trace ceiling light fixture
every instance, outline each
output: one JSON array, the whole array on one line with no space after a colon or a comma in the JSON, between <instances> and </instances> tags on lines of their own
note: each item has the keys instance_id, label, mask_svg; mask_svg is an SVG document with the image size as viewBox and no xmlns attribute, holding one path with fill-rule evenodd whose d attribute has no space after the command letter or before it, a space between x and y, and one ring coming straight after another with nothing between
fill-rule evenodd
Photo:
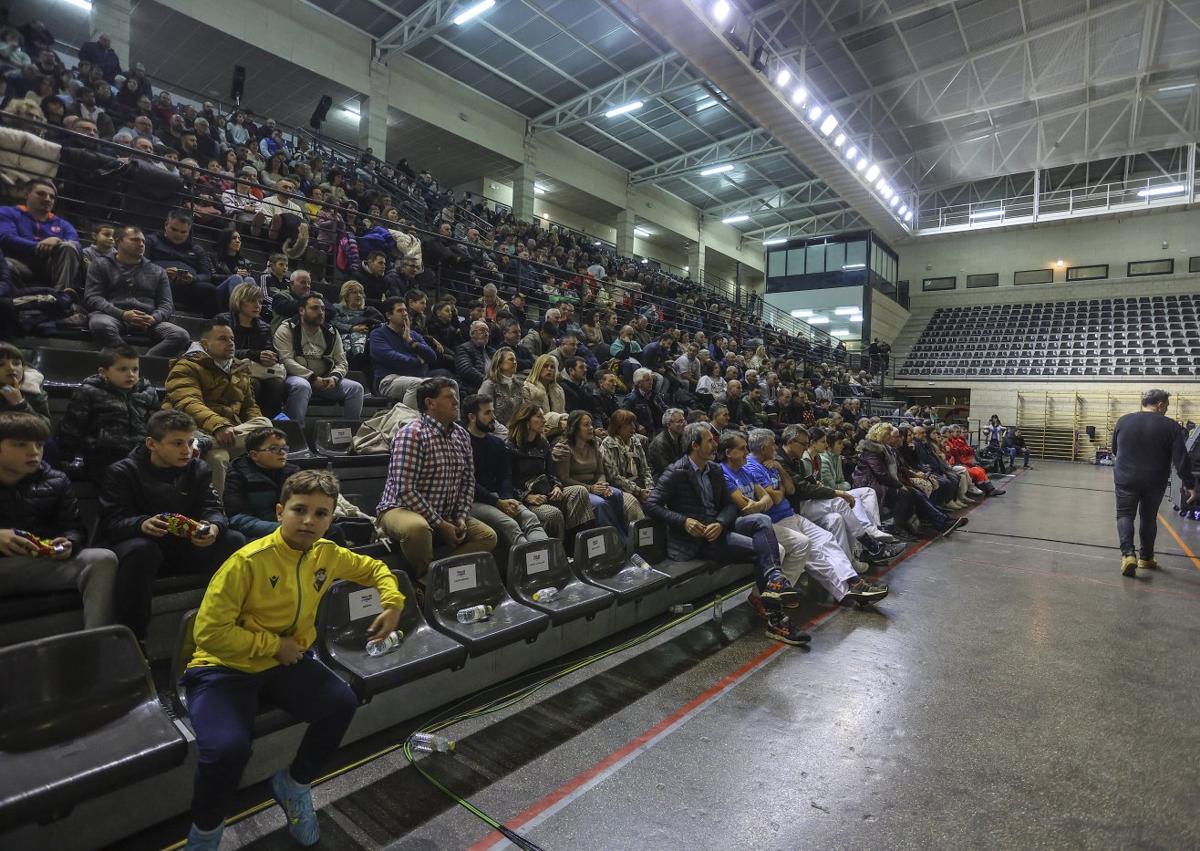
<instances>
[{"instance_id":1,"label":"ceiling light fixture","mask_svg":"<svg viewBox=\"0 0 1200 851\"><path fill-rule=\"evenodd\" d=\"M823 109L818 105L813 105L808 113L809 120L813 122L817 121L823 113Z\"/></svg>"},{"instance_id":2,"label":"ceiling light fixture","mask_svg":"<svg viewBox=\"0 0 1200 851\"><path fill-rule=\"evenodd\" d=\"M884 178L880 178L875 184L875 189L881 193L885 192L884 191L886 186L886 181Z\"/></svg>"},{"instance_id":3,"label":"ceiling light fixture","mask_svg":"<svg viewBox=\"0 0 1200 851\"><path fill-rule=\"evenodd\" d=\"M734 165L728 163L704 169L700 173L701 176L709 176L724 173L733 170Z\"/></svg>"},{"instance_id":4,"label":"ceiling light fixture","mask_svg":"<svg viewBox=\"0 0 1200 851\"><path fill-rule=\"evenodd\" d=\"M717 105L717 101L715 99L709 98L697 104L695 112L699 113Z\"/></svg>"},{"instance_id":5,"label":"ceiling light fixture","mask_svg":"<svg viewBox=\"0 0 1200 851\"><path fill-rule=\"evenodd\" d=\"M1177 184L1152 187L1140 190L1136 193L1138 197L1149 197L1182 193L1187 188L1183 185Z\"/></svg>"},{"instance_id":6,"label":"ceiling light fixture","mask_svg":"<svg viewBox=\"0 0 1200 851\"><path fill-rule=\"evenodd\" d=\"M355 119L360 119L360 112L357 106L348 103L340 108L343 113Z\"/></svg>"},{"instance_id":7,"label":"ceiling light fixture","mask_svg":"<svg viewBox=\"0 0 1200 851\"><path fill-rule=\"evenodd\" d=\"M839 316L846 315L853 315L860 312L861 308L856 306L845 306L841 307L834 308L834 314Z\"/></svg>"},{"instance_id":8,"label":"ceiling light fixture","mask_svg":"<svg viewBox=\"0 0 1200 851\"><path fill-rule=\"evenodd\" d=\"M730 4L725 0L717 0L712 9L712 16L719 22L724 22L732 10Z\"/></svg>"},{"instance_id":9,"label":"ceiling light fixture","mask_svg":"<svg viewBox=\"0 0 1200 851\"><path fill-rule=\"evenodd\" d=\"M541 215L544 220L549 220L549 213L544 211Z\"/></svg>"},{"instance_id":10,"label":"ceiling light fixture","mask_svg":"<svg viewBox=\"0 0 1200 851\"><path fill-rule=\"evenodd\" d=\"M829 317L823 316L812 316L805 321L811 325L822 325L831 323Z\"/></svg>"},{"instance_id":11,"label":"ceiling light fixture","mask_svg":"<svg viewBox=\"0 0 1200 851\"><path fill-rule=\"evenodd\" d=\"M765 246L770 245L774 245L786 243L788 240L784 237L775 237L767 240L763 240L762 244Z\"/></svg>"},{"instance_id":12,"label":"ceiling light fixture","mask_svg":"<svg viewBox=\"0 0 1200 851\"><path fill-rule=\"evenodd\" d=\"M871 164L864 175L867 182L870 183L874 183L879 176L880 170L877 165Z\"/></svg>"},{"instance_id":13,"label":"ceiling light fixture","mask_svg":"<svg viewBox=\"0 0 1200 851\"><path fill-rule=\"evenodd\" d=\"M453 20L453 24L462 26L461 25L490 9L495 5L495 0L483 0L471 6L457 16Z\"/></svg>"},{"instance_id":14,"label":"ceiling light fixture","mask_svg":"<svg viewBox=\"0 0 1200 851\"><path fill-rule=\"evenodd\" d=\"M1194 81L1189 83L1177 84L1160 87L1158 90L1159 94L1192 89L1197 85Z\"/></svg>"},{"instance_id":15,"label":"ceiling light fixture","mask_svg":"<svg viewBox=\"0 0 1200 851\"><path fill-rule=\"evenodd\" d=\"M804 87L800 86L795 89L791 95L791 99L794 104L802 106L807 99L808 93Z\"/></svg>"},{"instance_id":16,"label":"ceiling light fixture","mask_svg":"<svg viewBox=\"0 0 1200 851\"><path fill-rule=\"evenodd\" d=\"M913 218L913 213L911 210L904 214L904 222L911 222Z\"/></svg>"},{"instance_id":17,"label":"ceiling light fixture","mask_svg":"<svg viewBox=\"0 0 1200 851\"><path fill-rule=\"evenodd\" d=\"M795 318L808 318L814 316L814 311L810 309L795 309L790 312L790 315Z\"/></svg>"},{"instance_id":18,"label":"ceiling light fixture","mask_svg":"<svg viewBox=\"0 0 1200 851\"><path fill-rule=\"evenodd\" d=\"M733 224L748 221L751 217L747 214L739 214L722 219L722 224Z\"/></svg>"},{"instance_id":19,"label":"ceiling light fixture","mask_svg":"<svg viewBox=\"0 0 1200 851\"><path fill-rule=\"evenodd\" d=\"M837 119L830 113L825 119L820 126L820 130L824 135L829 136L838 125Z\"/></svg>"},{"instance_id":20,"label":"ceiling light fixture","mask_svg":"<svg viewBox=\"0 0 1200 851\"><path fill-rule=\"evenodd\" d=\"M619 106L610 110L605 113L605 118L611 118L635 111L640 110L644 105L642 101L636 101Z\"/></svg>"},{"instance_id":21,"label":"ceiling light fixture","mask_svg":"<svg viewBox=\"0 0 1200 851\"><path fill-rule=\"evenodd\" d=\"M840 149L844 144L846 140L846 137L844 133L838 133L834 140L834 145Z\"/></svg>"},{"instance_id":22,"label":"ceiling light fixture","mask_svg":"<svg viewBox=\"0 0 1200 851\"><path fill-rule=\"evenodd\" d=\"M640 227L634 227L634 234L639 235L645 237L651 235L650 232Z\"/></svg>"},{"instance_id":23,"label":"ceiling light fixture","mask_svg":"<svg viewBox=\"0 0 1200 851\"><path fill-rule=\"evenodd\" d=\"M861 157L858 161L856 165L856 170L860 171L860 172L867 168L868 164L866 157Z\"/></svg>"},{"instance_id":24,"label":"ceiling light fixture","mask_svg":"<svg viewBox=\"0 0 1200 851\"><path fill-rule=\"evenodd\" d=\"M902 205L898 211L898 214L902 216L908 211L908 209L907 205Z\"/></svg>"},{"instance_id":25,"label":"ceiling light fixture","mask_svg":"<svg viewBox=\"0 0 1200 851\"><path fill-rule=\"evenodd\" d=\"M66 0L67 4L73 6L82 10L90 12L92 7L90 0Z\"/></svg>"},{"instance_id":26,"label":"ceiling light fixture","mask_svg":"<svg viewBox=\"0 0 1200 851\"><path fill-rule=\"evenodd\" d=\"M900 196L895 194L894 193L890 200L892 206L894 210L899 205L900 201Z\"/></svg>"},{"instance_id":27,"label":"ceiling light fixture","mask_svg":"<svg viewBox=\"0 0 1200 851\"><path fill-rule=\"evenodd\" d=\"M534 194L544 194L546 190L545 187L535 183L534 186Z\"/></svg>"},{"instance_id":28,"label":"ceiling light fixture","mask_svg":"<svg viewBox=\"0 0 1200 851\"><path fill-rule=\"evenodd\" d=\"M791 78L791 72L786 68L781 68L777 74L775 80L777 86L781 88L787 85Z\"/></svg>"},{"instance_id":29,"label":"ceiling light fixture","mask_svg":"<svg viewBox=\"0 0 1200 851\"><path fill-rule=\"evenodd\" d=\"M1000 218L1004 212L1003 208L995 208L984 210L974 211L970 213L971 220Z\"/></svg>"},{"instance_id":30,"label":"ceiling light fixture","mask_svg":"<svg viewBox=\"0 0 1200 851\"><path fill-rule=\"evenodd\" d=\"M865 268L865 263L852 263L850 264L845 264L841 267L843 271L844 270L854 270L861 269Z\"/></svg>"},{"instance_id":31,"label":"ceiling light fixture","mask_svg":"<svg viewBox=\"0 0 1200 851\"><path fill-rule=\"evenodd\" d=\"M849 160L853 161L856 157L858 153L857 147L853 145L846 149L845 155Z\"/></svg>"}]
</instances>

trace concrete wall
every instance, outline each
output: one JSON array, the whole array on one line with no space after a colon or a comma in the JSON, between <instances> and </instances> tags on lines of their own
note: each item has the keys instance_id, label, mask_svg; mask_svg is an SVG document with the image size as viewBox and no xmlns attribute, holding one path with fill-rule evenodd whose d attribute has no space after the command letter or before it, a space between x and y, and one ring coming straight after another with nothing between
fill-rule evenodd
<instances>
[{"instance_id":1,"label":"concrete wall","mask_svg":"<svg viewBox=\"0 0 1200 851\"><path fill-rule=\"evenodd\" d=\"M1020 228L920 238L897 247L900 255L900 278L909 280L913 309L932 304L997 300L1002 293L1020 292L1019 300L1038 300L1052 285L1013 286L1013 272L1046 268L1055 269L1055 285L1065 282L1065 267L1108 263L1110 278L1124 278L1129 261L1174 258L1176 278L1187 275L1188 257L1200 255L1200 209L1150 212L1107 219L1090 219ZM922 280L929 277L957 276L957 291L922 293ZM966 290L965 276L978 273L999 273L999 287ZM1082 282L1073 286L1081 293L1099 293L1104 282ZM1140 288L1140 282L1122 286L1126 292L1131 286ZM1059 258L1065 262L1062 268L1055 266ZM1076 299L1088 295L1063 296Z\"/></svg>"},{"instance_id":2,"label":"concrete wall","mask_svg":"<svg viewBox=\"0 0 1200 851\"><path fill-rule=\"evenodd\" d=\"M1120 413L1138 409L1137 399L1144 390L1156 387L1172 393L1170 415L1176 419L1200 421L1200 385L1195 382L1186 383L1146 377L1141 382L1068 381L983 381L957 380L898 383L896 393L924 394L933 389L953 389L970 391L970 417L986 420L995 412L1005 424L1016 422L1020 394L1034 402L1047 394L1064 399L1077 393L1086 400L1079 426L1095 425L1102 432L1106 418L1104 410L1107 395L1125 397L1114 404L1114 410Z\"/></svg>"},{"instance_id":3,"label":"concrete wall","mask_svg":"<svg viewBox=\"0 0 1200 851\"><path fill-rule=\"evenodd\" d=\"M869 339L877 338L888 343L894 343L909 318L910 313L891 298L871 287L870 292L870 314Z\"/></svg>"}]
</instances>

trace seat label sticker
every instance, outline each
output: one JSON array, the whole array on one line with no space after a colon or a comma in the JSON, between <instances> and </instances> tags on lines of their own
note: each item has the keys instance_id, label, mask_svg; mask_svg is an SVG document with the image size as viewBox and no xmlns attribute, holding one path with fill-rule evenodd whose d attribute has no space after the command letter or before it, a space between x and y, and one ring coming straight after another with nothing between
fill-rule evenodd
<instances>
[{"instance_id":1,"label":"seat label sticker","mask_svg":"<svg viewBox=\"0 0 1200 851\"><path fill-rule=\"evenodd\" d=\"M381 613L382 609L378 592L374 587L351 592L348 596L349 617L351 621L367 617L373 617Z\"/></svg>"},{"instance_id":2,"label":"seat label sticker","mask_svg":"<svg viewBox=\"0 0 1200 851\"><path fill-rule=\"evenodd\" d=\"M450 569L448 579L448 589L451 594L461 591L473 589L477 586L476 569L474 564L469 565L459 566Z\"/></svg>"},{"instance_id":3,"label":"seat label sticker","mask_svg":"<svg viewBox=\"0 0 1200 851\"><path fill-rule=\"evenodd\" d=\"M587 543L587 557L594 558L604 555L606 551L605 546L605 539L601 536L597 535L589 539Z\"/></svg>"},{"instance_id":4,"label":"seat label sticker","mask_svg":"<svg viewBox=\"0 0 1200 851\"><path fill-rule=\"evenodd\" d=\"M531 575L537 573L546 572L550 569L548 561L548 551L543 549L529 552L526 557L526 572Z\"/></svg>"}]
</instances>

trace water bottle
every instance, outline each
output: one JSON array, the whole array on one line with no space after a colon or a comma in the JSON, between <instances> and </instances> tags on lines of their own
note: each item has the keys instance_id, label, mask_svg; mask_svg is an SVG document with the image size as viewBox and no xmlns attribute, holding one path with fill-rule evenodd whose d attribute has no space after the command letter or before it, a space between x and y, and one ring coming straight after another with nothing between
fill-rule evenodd
<instances>
[{"instance_id":1,"label":"water bottle","mask_svg":"<svg viewBox=\"0 0 1200 851\"><path fill-rule=\"evenodd\" d=\"M694 609L694 605L690 603L685 603L681 604L676 604L669 607L669 612L673 614L684 614L693 610Z\"/></svg>"},{"instance_id":2,"label":"water bottle","mask_svg":"<svg viewBox=\"0 0 1200 851\"><path fill-rule=\"evenodd\" d=\"M455 751L457 741L429 733L415 733L409 738L414 751L447 753Z\"/></svg>"},{"instance_id":3,"label":"water bottle","mask_svg":"<svg viewBox=\"0 0 1200 851\"><path fill-rule=\"evenodd\" d=\"M631 556L631 560L633 564L647 571L651 570L652 566L642 557L636 553Z\"/></svg>"},{"instance_id":4,"label":"water bottle","mask_svg":"<svg viewBox=\"0 0 1200 851\"><path fill-rule=\"evenodd\" d=\"M554 601L557 597L559 592L556 586L549 586L535 591L532 596L533 601L541 603L548 603Z\"/></svg>"},{"instance_id":5,"label":"water bottle","mask_svg":"<svg viewBox=\"0 0 1200 851\"><path fill-rule=\"evenodd\" d=\"M484 604L483 604L459 610L456 615L458 623L467 624L474 623L488 619L494 610L492 606Z\"/></svg>"},{"instance_id":6,"label":"water bottle","mask_svg":"<svg viewBox=\"0 0 1200 851\"><path fill-rule=\"evenodd\" d=\"M719 596L715 599L712 609L712 619L715 624L719 625L722 623L723 611L723 598Z\"/></svg>"},{"instance_id":7,"label":"water bottle","mask_svg":"<svg viewBox=\"0 0 1200 851\"><path fill-rule=\"evenodd\" d=\"M390 633L384 638L379 640L369 641L366 645L366 652L369 656L376 657L381 656L397 648L403 638L403 632L399 630L395 630Z\"/></svg>"}]
</instances>

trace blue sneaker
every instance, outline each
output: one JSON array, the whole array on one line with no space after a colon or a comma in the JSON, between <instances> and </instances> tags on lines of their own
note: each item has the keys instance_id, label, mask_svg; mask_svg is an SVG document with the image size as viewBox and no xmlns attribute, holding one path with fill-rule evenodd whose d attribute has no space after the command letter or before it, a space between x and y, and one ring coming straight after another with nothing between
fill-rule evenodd
<instances>
[{"instance_id":1,"label":"blue sneaker","mask_svg":"<svg viewBox=\"0 0 1200 851\"><path fill-rule=\"evenodd\" d=\"M298 843L306 847L315 845L319 840L319 824L313 805L311 795L311 787L296 783L290 776L286 768L273 774L270 783L273 797L285 812L289 832Z\"/></svg>"},{"instance_id":2,"label":"blue sneaker","mask_svg":"<svg viewBox=\"0 0 1200 851\"><path fill-rule=\"evenodd\" d=\"M209 831L202 831L195 824L191 825L186 842L185 851L219 851L220 843L224 828L224 823Z\"/></svg>"},{"instance_id":3,"label":"blue sneaker","mask_svg":"<svg viewBox=\"0 0 1200 851\"><path fill-rule=\"evenodd\" d=\"M769 607L781 605L785 607L792 608L799 606L801 599L801 594L795 590L780 570L776 568L769 575L764 587L758 594L765 605Z\"/></svg>"}]
</instances>

